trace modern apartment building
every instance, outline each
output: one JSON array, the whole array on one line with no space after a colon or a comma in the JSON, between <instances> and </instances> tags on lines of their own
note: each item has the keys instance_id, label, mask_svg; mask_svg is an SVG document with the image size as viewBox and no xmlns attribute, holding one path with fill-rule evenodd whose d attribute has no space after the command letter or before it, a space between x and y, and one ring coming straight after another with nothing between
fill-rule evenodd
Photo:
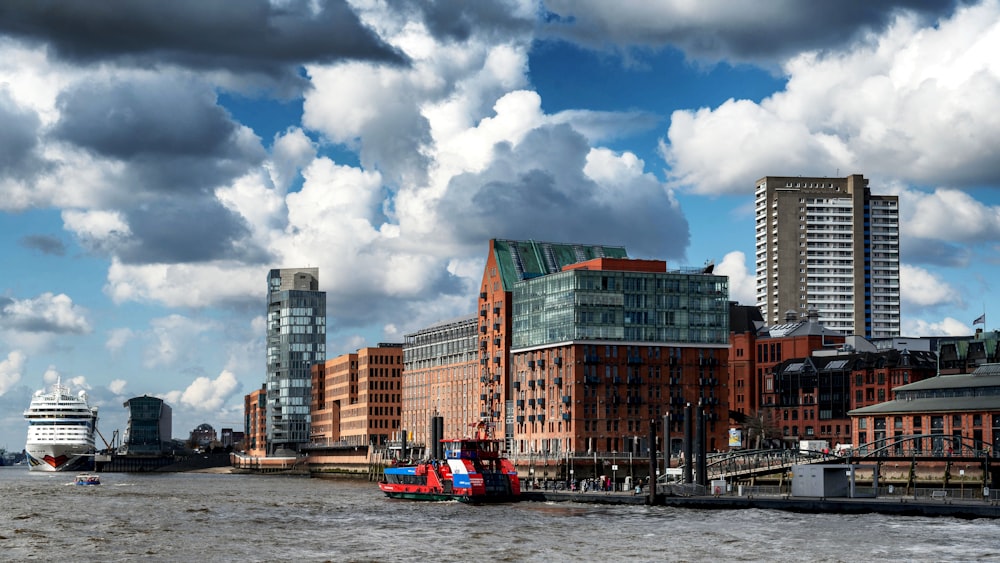
<instances>
[{"instance_id":1,"label":"modern apartment building","mask_svg":"<svg viewBox=\"0 0 1000 563\"><path fill-rule=\"evenodd\" d=\"M318 290L318 268L299 268L295 269L272 269L267 278L266 393L266 446L268 455L298 452L301 446L309 442L311 426L310 408L311 402L311 365L326 361L326 293Z\"/></svg>"},{"instance_id":2,"label":"modern apartment building","mask_svg":"<svg viewBox=\"0 0 1000 563\"><path fill-rule=\"evenodd\" d=\"M755 192L756 244L755 251L757 304L767 324L776 326L790 310L802 315L807 310L817 310L820 323L830 329L850 335L861 335L870 339L900 336L899 241L899 209L897 196L871 194L867 179L857 174L842 178L764 177L757 181Z\"/></svg>"},{"instance_id":3,"label":"modern apartment building","mask_svg":"<svg viewBox=\"0 0 1000 563\"><path fill-rule=\"evenodd\" d=\"M376 347L366 347L312 366L312 427L309 450L315 452L327 448L382 445L398 431L400 418L402 367L402 345L398 343L381 343Z\"/></svg>"}]
</instances>

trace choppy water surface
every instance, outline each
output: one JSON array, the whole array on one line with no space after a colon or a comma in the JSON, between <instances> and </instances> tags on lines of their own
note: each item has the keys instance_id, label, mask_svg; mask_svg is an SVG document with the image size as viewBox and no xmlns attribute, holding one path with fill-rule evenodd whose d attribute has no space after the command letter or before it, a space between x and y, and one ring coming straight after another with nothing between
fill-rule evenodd
<instances>
[{"instance_id":1,"label":"choppy water surface","mask_svg":"<svg viewBox=\"0 0 1000 563\"><path fill-rule=\"evenodd\" d=\"M103 484L94 488L71 485L73 475L29 473L25 468L1 468L0 473L0 560L146 561L546 561L1000 561L1000 521L870 515L807 515L761 510L698 510L658 507L531 503L472 507L455 502L425 503L387 499L368 481L211 474L102 474Z\"/></svg>"}]
</instances>

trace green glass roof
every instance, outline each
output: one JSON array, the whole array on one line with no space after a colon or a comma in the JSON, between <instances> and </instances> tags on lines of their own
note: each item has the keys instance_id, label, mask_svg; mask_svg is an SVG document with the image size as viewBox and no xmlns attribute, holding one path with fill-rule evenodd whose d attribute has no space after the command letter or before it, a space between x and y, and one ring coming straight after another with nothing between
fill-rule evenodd
<instances>
[{"instance_id":1,"label":"green glass roof","mask_svg":"<svg viewBox=\"0 0 1000 563\"><path fill-rule=\"evenodd\" d=\"M514 284L523 280L558 272L565 266L601 257L614 258L629 258L625 248L616 246L553 243L534 241L519 241L495 239L494 244L495 256L502 280L504 291L512 291Z\"/></svg>"}]
</instances>

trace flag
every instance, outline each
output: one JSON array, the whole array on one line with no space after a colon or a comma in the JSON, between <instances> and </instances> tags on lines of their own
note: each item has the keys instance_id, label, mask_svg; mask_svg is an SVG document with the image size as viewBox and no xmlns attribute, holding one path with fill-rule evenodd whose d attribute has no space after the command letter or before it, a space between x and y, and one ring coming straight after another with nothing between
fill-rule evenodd
<instances>
[{"instance_id":1,"label":"flag","mask_svg":"<svg viewBox=\"0 0 1000 563\"><path fill-rule=\"evenodd\" d=\"M972 324L974 325L977 324L984 324L985 326L985 313L984 313L974 320Z\"/></svg>"}]
</instances>

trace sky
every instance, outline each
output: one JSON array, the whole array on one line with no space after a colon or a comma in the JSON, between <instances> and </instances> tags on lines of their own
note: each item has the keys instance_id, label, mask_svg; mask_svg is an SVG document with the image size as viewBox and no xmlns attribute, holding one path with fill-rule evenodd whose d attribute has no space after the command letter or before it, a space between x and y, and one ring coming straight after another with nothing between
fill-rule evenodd
<instances>
[{"instance_id":1,"label":"sky","mask_svg":"<svg viewBox=\"0 0 1000 563\"><path fill-rule=\"evenodd\" d=\"M716 263L716 272L730 276L731 300L754 304L754 184L761 176L866 176L873 192L900 196L902 331L905 336L964 335L1000 324L1000 309L990 298L1000 279L1000 0L843 2L731 0L476 0L179 0L174 2L27 0L0 4L0 447L20 451L27 428L22 416L32 393L58 380L87 392L100 411L99 430L109 443L126 428L125 400L148 393L173 406L173 435L182 439L200 423L242 430L243 397L265 382L266 275L271 268L316 267L328 302L327 357L390 341L437 322L473 313L490 238L624 245L632 257L666 260L670 268Z\"/></svg>"}]
</instances>

